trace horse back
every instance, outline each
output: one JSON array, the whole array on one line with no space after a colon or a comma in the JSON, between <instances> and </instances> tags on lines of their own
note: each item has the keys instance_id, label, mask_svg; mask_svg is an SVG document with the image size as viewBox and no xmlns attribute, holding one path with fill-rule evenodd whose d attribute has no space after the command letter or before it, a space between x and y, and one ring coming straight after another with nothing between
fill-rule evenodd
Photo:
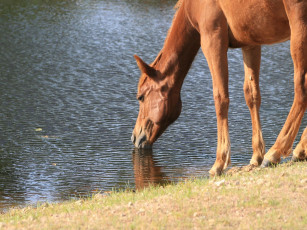
<instances>
[{"instance_id":1,"label":"horse back","mask_svg":"<svg viewBox=\"0 0 307 230\"><path fill-rule=\"evenodd\" d=\"M199 26L202 24L210 21L210 17L214 17L213 12L220 12L226 18L229 30L230 46L237 47L248 45L272 44L288 40L290 36L290 31L289 22L283 2L283 0L205 0L186 0L187 9L187 13L193 24ZM200 32L202 29L198 28Z\"/></svg>"}]
</instances>

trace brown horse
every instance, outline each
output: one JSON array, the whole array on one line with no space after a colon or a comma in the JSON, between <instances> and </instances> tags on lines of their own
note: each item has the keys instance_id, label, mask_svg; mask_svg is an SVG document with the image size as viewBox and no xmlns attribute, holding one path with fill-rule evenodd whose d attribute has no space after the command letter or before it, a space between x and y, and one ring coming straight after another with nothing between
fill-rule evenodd
<instances>
[{"instance_id":1,"label":"brown horse","mask_svg":"<svg viewBox=\"0 0 307 230\"><path fill-rule=\"evenodd\" d=\"M141 75L138 86L137 98L140 102L139 113L133 133L132 140L136 147L142 148L150 147L171 123L177 119L181 111L181 104L180 93L183 81L200 46L206 58L211 72L213 83L213 94L217 116L218 140L216 154L216 160L210 172L211 175L218 175L230 164L230 144L228 126L228 110L229 104L228 81L228 67L227 54L228 48L242 48L245 74L244 89L246 103L250 111L252 123L252 140L253 154L250 164L258 166L262 163L263 167L280 162L282 156L289 156L294 140L297 134L305 111L307 107L307 1L301 0L182 0L177 3L178 9L162 49L153 63L149 66L138 57L134 56L141 71ZM294 80L295 92L293 104L286 121L275 143L266 154L260 123L259 110L261 99L259 85L259 76L261 52L261 45L282 42L290 39L291 53L294 64ZM307 158L305 151L297 151L293 153L295 159L303 159Z\"/></svg>"}]
</instances>

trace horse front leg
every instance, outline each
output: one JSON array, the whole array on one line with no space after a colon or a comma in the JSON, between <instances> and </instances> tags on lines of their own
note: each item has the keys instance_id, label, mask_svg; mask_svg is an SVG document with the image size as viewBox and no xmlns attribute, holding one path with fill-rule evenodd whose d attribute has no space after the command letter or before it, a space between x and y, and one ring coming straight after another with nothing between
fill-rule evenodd
<instances>
[{"instance_id":1,"label":"horse front leg","mask_svg":"<svg viewBox=\"0 0 307 230\"><path fill-rule=\"evenodd\" d=\"M261 55L261 46L257 46L255 47L246 47L242 49L244 64L245 77L244 84L244 92L246 103L250 111L251 116L252 128L252 141L253 155L250 161L251 165L259 166L262 162L265 152L265 146L262 134L259 112L261 101L260 89L259 84L260 63Z\"/></svg>"},{"instance_id":2,"label":"horse front leg","mask_svg":"<svg viewBox=\"0 0 307 230\"><path fill-rule=\"evenodd\" d=\"M307 107L307 22L306 18L307 12L307 1L291 0L284 0L284 3L290 24L291 32L290 42L291 54L293 60L294 66L294 101L286 121L275 143L266 154L262 163L262 167L266 167L272 164L280 163L281 156L288 156L291 152L292 146L299 129L305 111Z\"/></svg>"},{"instance_id":3,"label":"horse front leg","mask_svg":"<svg viewBox=\"0 0 307 230\"><path fill-rule=\"evenodd\" d=\"M207 24L202 27L201 35L201 46L208 63L212 77L213 87L213 91L217 120L217 141L216 160L213 166L209 172L211 176L220 175L225 168L230 164L230 144L228 122L229 95L228 88L228 64L227 57L228 43L227 24L225 18L216 18L212 24L206 21Z\"/></svg>"}]
</instances>

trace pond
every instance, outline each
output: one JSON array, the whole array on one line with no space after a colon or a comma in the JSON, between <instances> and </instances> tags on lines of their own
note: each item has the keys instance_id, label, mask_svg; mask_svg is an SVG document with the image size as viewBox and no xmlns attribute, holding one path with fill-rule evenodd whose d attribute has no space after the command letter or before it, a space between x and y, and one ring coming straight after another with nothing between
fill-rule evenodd
<instances>
[{"instance_id":1,"label":"pond","mask_svg":"<svg viewBox=\"0 0 307 230\"><path fill-rule=\"evenodd\" d=\"M132 0L118 1L92 0L75 1L45 0L0 0L0 189L0 211L11 207L35 204L39 202L57 202L98 192L128 188L141 188L151 183L162 184L187 178L206 176L215 159L216 139L216 122L210 75L204 55L199 52L185 81L182 91L183 110L181 116L163 135L154 146L152 151L136 151L129 139L138 113L138 105L136 94L139 71L132 55L137 54L147 62L153 61L161 48L174 14L175 1L167 0ZM262 48L261 87L262 98L261 113L263 132L267 151L274 142L286 118L292 104L293 96L293 66L289 50L289 42ZM232 145L232 165L239 166L248 164L251 157L251 123L248 109L245 103L243 91L243 82L244 76L241 50L229 50L230 94L229 126ZM307 123L306 117L299 132L299 137Z\"/></svg>"}]
</instances>

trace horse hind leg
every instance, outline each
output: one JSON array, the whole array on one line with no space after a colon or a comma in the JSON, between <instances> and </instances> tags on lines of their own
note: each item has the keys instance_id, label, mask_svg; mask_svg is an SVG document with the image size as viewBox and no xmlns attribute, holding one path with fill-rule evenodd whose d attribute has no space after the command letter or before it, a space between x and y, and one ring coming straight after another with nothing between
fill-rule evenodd
<instances>
[{"instance_id":1,"label":"horse hind leg","mask_svg":"<svg viewBox=\"0 0 307 230\"><path fill-rule=\"evenodd\" d=\"M253 155L251 161L250 159L250 164L255 166L259 166L262 162L265 152L265 145L262 134L259 112L261 101L260 89L259 84L260 63L261 55L261 46L254 47L246 47L242 49L244 64L245 77L244 84L244 92L246 103L250 111L252 124L252 139Z\"/></svg>"},{"instance_id":2,"label":"horse hind leg","mask_svg":"<svg viewBox=\"0 0 307 230\"><path fill-rule=\"evenodd\" d=\"M307 160L307 127L306 127L301 137L300 141L293 152L292 161L302 161Z\"/></svg>"},{"instance_id":3,"label":"horse hind leg","mask_svg":"<svg viewBox=\"0 0 307 230\"><path fill-rule=\"evenodd\" d=\"M280 163L281 156L288 156L291 152L292 146L299 129L305 111L307 107L307 1L291 0L284 0L284 3L289 21L291 30L291 36L290 40L291 54L294 65L294 101L286 121L275 143L266 154L262 163L262 167L266 167L272 164Z\"/></svg>"}]
</instances>

